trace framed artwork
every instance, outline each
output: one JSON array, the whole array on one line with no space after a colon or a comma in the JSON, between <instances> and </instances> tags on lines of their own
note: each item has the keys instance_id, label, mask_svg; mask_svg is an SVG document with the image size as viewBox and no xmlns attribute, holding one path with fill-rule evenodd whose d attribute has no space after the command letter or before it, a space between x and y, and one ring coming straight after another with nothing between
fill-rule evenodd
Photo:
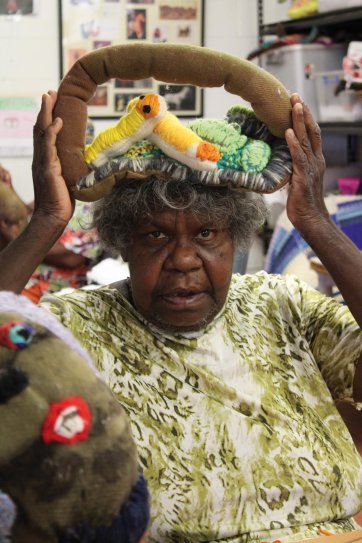
<instances>
[{"instance_id":1,"label":"framed artwork","mask_svg":"<svg viewBox=\"0 0 362 543\"><path fill-rule=\"evenodd\" d=\"M132 42L139 40L149 42L168 42L184 44L202 45L203 39L204 0L59 0L60 40L60 54L61 78L65 75L76 60L95 49L106 46ZM165 97L169 109L181 117L192 117L203 116L203 90L195 86L170 84L150 78L137 81L114 79L98 87L94 95L88 104L88 116L94 119L107 118L118 118L125 112L128 102L136 96L149 92L158 93Z\"/></svg>"},{"instance_id":2,"label":"framed artwork","mask_svg":"<svg viewBox=\"0 0 362 543\"><path fill-rule=\"evenodd\" d=\"M0 0L0 15L14 16L33 15L36 13L36 6L37 0Z\"/></svg>"}]
</instances>

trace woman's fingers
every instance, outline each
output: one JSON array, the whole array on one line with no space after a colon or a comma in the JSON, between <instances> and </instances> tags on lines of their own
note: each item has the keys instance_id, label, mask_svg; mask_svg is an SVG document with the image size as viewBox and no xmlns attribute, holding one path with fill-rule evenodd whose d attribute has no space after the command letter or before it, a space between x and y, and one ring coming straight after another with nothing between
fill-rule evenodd
<instances>
[{"instance_id":1,"label":"woman's fingers","mask_svg":"<svg viewBox=\"0 0 362 543\"><path fill-rule=\"evenodd\" d=\"M321 133L320 129L311 112L307 104L304 104L298 93L291 94L291 100L293 120L293 128L298 139L303 149L309 156L314 155L320 159L322 156Z\"/></svg>"},{"instance_id":2,"label":"woman's fingers","mask_svg":"<svg viewBox=\"0 0 362 543\"><path fill-rule=\"evenodd\" d=\"M302 101L299 94L297 93L293 93L290 97L290 99L292 107L297 103L302 103Z\"/></svg>"},{"instance_id":3,"label":"woman's fingers","mask_svg":"<svg viewBox=\"0 0 362 543\"><path fill-rule=\"evenodd\" d=\"M43 95L42 98L41 106L34 128L34 153L46 154L49 147L47 144L52 143L55 147L56 137L62 126L62 121L58 119L53 120L52 115L53 109L56 101L57 95L56 91L49 91L48 93Z\"/></svg>"},{"instance_id":4,"label":"woman's fingers","mask_svg":"<svg viewBox=\"0 0 362 543\"><path fill-rule=\"evenodd\" d=\"M309 159L313 158L312 157L312 150L306 128L304 114L304 109L302 104L298 102L293 106L292 111L293 129L296 136L302 149Z\"/></svg>"},{"instance_id":5,"label":"woman's fingers","mask_svg":"<svg viewBox=\"0 0 362 543\"><path fill-rule=\"evenodd\" d=\"M319 159L322 157L322 148L321 135L321 131L319 126L315 120L308 106L304 104L304 116L305 124L311 148L315 156Z\"/></svg>"},{"instance_id":6,"label":"woman's fingers","mask_svg":"<svg viewBox=\"0 0 362 543\"><path fill-rule=\"evenodd\" d=\"M46 111L47 96L49 95L44 94L42 95L41 106L40 111L39 111L36 122L34 126L34 137L38 137L43 135L47 126L46 121L46 116L45 109Z\"/></svg>"},{"instance_id":7,"label":"woman's fingers","mask_svg":"<svg viewBox=\"0 0 362 543\"><path fill-rule=\"evenodd\" d=\"M45 134L45 160L49 167L55 169L59 175L61 171L61 168L57 153L56 144L57 137L63 125L62 121L58 116L48 128Z\"/></svg>"},{"instance_id":8,"label":"woman's fingers","mask_svg":"<svg viewBox=\"0 0 362 543\"><path fill-rule=\"evenodd\" d=\"M292 114L293 128L287 130L285 135L293 160L293 171L304 176L306 182L316 176L312 174L323 176L325 167L325 163L322 151L321 133L318 125L314 119L307 105L303 104L298 94L291 95Z\"/></svg>"},{"instance_id":9,"label":"woman's fingers","mask_svg":"<svg viewBox=\"0 0 362 543\"><path fill-rule=\"evenodd\" d=\"M292 129L288 129L285 135L288 146L291 154L293 165L293 175L291 181L292 187L296 180L300 180L305 182L311 170L312 163L308 158L306 153L305 153L295 132L296 131Z\"/></svg>"},{"instance_id":10,"label":"woman's fingers","mask_svg":"<svg viewBox=\"0 0 362 543\"><path fill-rule=\"evenodd\" d=\"M34 138L38 138L43 136L48 127L52 124L52 113L57 97L57 92L50 90L47 94L42 95L41 107L38 115L37 120L34 126Z\"/></svg>"},{"instance_id":11,"label":"woman's fingers","mask_svg":"<svg viewBox=\"0 0 362 543\"><path fill-rule=\"evenodd\" d=\"M69 221L74 209L74 200L70 194L62 175L62 170L57 151L56 145L57 137L63 125L62 118L56 117L53 121L53 111L57 96L56 91L50 91L42 96L41 106L34 129L34 150L32 166L35 202L34 213L38 213L38 216L56 219L57 223L64 225Z\"/></svg>"}]
</instances>

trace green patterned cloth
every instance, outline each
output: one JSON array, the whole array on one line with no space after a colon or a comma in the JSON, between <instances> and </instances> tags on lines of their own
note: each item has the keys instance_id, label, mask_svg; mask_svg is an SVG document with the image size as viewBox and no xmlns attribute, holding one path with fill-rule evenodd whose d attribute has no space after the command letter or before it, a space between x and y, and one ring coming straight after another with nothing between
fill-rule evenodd
<instances>
[{"instance_id":1,"label":"green patterned cloth","mask_svg":"<svg viewBox=\"0 0 362 543\"><path fill-rule=\"evenodd\" d=\"M293 277L260 274L233 277L228 298L224 308L209 326L201 332L179 336L166 336L147 324L129 302L128 282L95 290L79 290L61 297L49 296L42 302L73 332L94 358L102 376L129 414L142 465L152 493L151 542L224 542L233 543L280 540L287 541L317 536L319 526L334 532L349 531L358 527L349 517L362 508L362 461L332 399L350 398L355 366L361 348L362 335L347 308L313 290Z\"/></svg>"}]
</instances>

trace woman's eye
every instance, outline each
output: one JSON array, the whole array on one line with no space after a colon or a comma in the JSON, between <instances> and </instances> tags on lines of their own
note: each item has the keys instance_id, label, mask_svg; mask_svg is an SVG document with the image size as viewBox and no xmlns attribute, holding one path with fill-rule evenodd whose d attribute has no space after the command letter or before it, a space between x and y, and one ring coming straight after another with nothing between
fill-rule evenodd
<instances>
[{"instance_id":1,"label":"woman's eye","mask_svg":"<svg viewBox=\"0 0 362 543\"><path fill-rule=\"evenodd\" d=\"M210 229L206 228L205 228L201 230L199 234L202 238L209 238L211 236L212 232Z\"/></svg>"},{"instance_id":2,"label":"woman's eye","mask_svg":"<svg viewBox=\"0 0 362 543\"><path fill-rule=\"evenodd\" d=\"M163 233L160 231L154 231L152 232L151 232L147 235L152 239L160 239L165 237Z\"/></svg>"}]
</instances>

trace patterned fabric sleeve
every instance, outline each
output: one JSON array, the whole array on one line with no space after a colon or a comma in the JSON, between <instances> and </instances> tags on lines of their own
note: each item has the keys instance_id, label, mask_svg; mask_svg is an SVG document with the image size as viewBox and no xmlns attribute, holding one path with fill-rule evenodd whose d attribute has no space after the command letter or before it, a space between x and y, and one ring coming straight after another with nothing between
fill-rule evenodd
<instances>
[{"instance_id":1,"label":"patterned fabric sleeve","mask_svg":"<svg viewBox=\"0 0 362 543\"><path fill-rule=\"evenodd\" d=\"M60 321L62 325L71 330L74 335L76 335L76 328L74 322L77 318L77 313L73 311L72 305L64 300L63 297L50 294L45 294L42 299L39 305L43 307L53 314Z\"/></svg>"},{"instance_id":2,"label":"patterned fabric sleeve","mask_svg":"<svg viewBox=\"0 0 362 543\"><path fill-rule=\"evenodd\" d=\"M297 279L300 286L300 295L302 323L307 340L311 346L313 354L320 370L334 399L352 401L353 381L356 366L361 352L362 340L362 332L354 319L347 306L341 304L333 299L322 294ZM362 409L362 404L355 403L357 408Z\"/></svg>"}]
</instances>

